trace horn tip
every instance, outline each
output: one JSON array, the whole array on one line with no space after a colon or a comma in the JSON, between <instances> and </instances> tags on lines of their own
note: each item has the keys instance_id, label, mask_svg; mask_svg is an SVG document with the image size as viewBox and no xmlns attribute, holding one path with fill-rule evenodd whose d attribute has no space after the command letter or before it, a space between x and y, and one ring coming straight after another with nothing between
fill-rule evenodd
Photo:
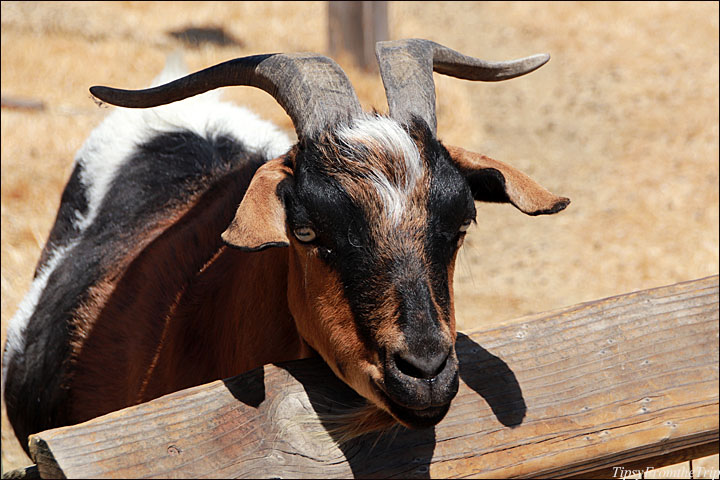
<instances>
[{"instance_id":1,"label":"horn tip","mask_svg":"<svg viewBox=\"0 0 720 480\"><path fill-rule=\"evenodd\" d=\"M103 101L106 101L106 95L110 89L109 87L99 86L91 86L89 89L90 93L95 97Z\"/></svg>"},{"instance_id":2,"label":"horn tip","mask_svg":"<svg viewBox=\"0 0 720 480\"><path fill-rule=\"evenodd\" d=\"M103 93L103 89L108 87L96 86L90 86L89 90L92 97L90 98L97 104L95 105L101 106L107 103L104 97Z\"/></svg>"},{"instance_id":3,"label":"horn tip","mask_svg":"<svg viewBox=\"0 0 720 480\"><path fill-rule=\"evenodd\" d=\"M540 53L525 58L519 61L525 67L516 73L519 73L510 77L518 76L526 74L534 71L545 65L551 58L549 54L545 53Z\"/></svg>"},{"instance_id":4,"label":"horn tip","mask_svg":"<svg viewBox=\"0 0 720 480\"><path fill-rule=\"evenodd\" d=\"M546 53L541 53L533 55L529 58L533 61L533 63L537 65L536 68L538 68L546 64L551 58L550 54Z\"/></svg>"},{"instance_id":5,"label":"horn tip","mask_svg":"<svg viewBox=\"0 0 720 480\"><path fill-rule=\"evenodd\" d=\"M125 98L121 95L125 91L110 87L104 86L91 86L89 90L92 96L100 103L105 103L117 106L126 107L131 107L135 108L140 107L144 107L147 105L137 105L130 100L132 99Z\"/></svg>"}]
</instances>

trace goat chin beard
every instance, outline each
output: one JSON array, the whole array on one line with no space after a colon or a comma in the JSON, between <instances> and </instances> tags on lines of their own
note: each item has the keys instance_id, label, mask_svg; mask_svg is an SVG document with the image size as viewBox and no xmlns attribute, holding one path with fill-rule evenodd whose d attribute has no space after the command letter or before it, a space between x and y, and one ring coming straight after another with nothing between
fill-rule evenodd
<instances>
[{"instance_id":1,"label":"goat chin beard","mask_svg":"<svg viewBox=\"0 0 720 480\"><path fill-rule=\"evenodd\" d=\"M321 421L325 426L328 432L338 444L342 444L366 434L376 432L385 433L394 428L398 428L401 424L386 411L371 403L367 402L366 404L351 408L343 412L330 414L320 414L319 417Z\"/></svg>"},{"instance_id":2,"label":"goat chin beard","mask_svg":"<svg viewBox=\"0 0 720 480\"><path fill-rule=\"evenodd\" d=\"M370 398L376 398L377 394L371 386L369 379L379 375L379 369L368 362L360 372L356 372L348 378L338 372L334 364L330 366L334 373L363 397L364 402L351 406L346 406L342 411L334 413L319 413L318 416L328 432L339 445L369 433L377 432L383 434L402 425L391 414Z\"/></svg>"}]
</instances>

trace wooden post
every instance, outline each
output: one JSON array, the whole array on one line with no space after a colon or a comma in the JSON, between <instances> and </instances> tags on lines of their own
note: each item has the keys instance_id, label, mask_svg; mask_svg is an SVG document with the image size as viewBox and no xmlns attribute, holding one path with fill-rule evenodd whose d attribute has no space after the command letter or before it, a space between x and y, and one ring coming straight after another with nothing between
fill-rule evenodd
<instances>
[{"instance_id":1,"label":"wooden post","mask_svg":"<svg viewBox=\"0 0 720 480\"><path fill-rule=\"evenodd\" d=\"M375 43L389 39L388 28L387 1L328 1L328 7L329 51L331 56L337 57L345 54L349 54L357 66L367 71L378 72L375 56Z\"/></svg>"},{"instance_id":2,"label":"wooden post","mask_svg":"<svg viewBox=\"0 0 720 480\"><path fill-rule=\"evenodd\" d=\"M295 478L400 477L404 478L495 477L613 477L613 467L661 466L718 452L719 431L718 324L718 275L703 279L604 299L527 317L488 330L459 335L457 345L461 378L460 389L446 418L433 428L415 432L400 428L382 435L371 434L338 446L328 426L327 416L358 402L359 397L335 377L322 361L315 359L266 366L238 376L185 390L78 425L46 431L30 437L30 452L43 477L180 477Z\"/></svg>"}]
</instances>

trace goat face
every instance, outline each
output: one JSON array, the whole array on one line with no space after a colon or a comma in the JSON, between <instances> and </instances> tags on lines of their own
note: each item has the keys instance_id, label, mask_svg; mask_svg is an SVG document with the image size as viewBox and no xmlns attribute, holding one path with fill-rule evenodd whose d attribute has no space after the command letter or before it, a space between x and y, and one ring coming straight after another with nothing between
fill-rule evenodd
<instances>
[{"instance_id":1,"label":"goat face","mask_svg":"<svg viewBox=\"0 0 720 480\"><path fill-rule=\"evenodd\" d=\"M302 336L322 355L337 375L407 426L418 427L433 425L443 417L458 388L458 365L453 345L456 337L451 295L452 269L459 239L465 224L474 218L475 210L470 191L457 170L451 168L438 143L417 143L395 122L382 117L364 118L321 139L301 145L296 156L294 188L284 192L288 228L292 235L289 302ZM457 187L446 191L440 185L452 184Z\"/></svg>"},{"instance_id":2,"label":"goat face","mask_svg":"<svg viewBox=\"0 0 720 480\"><path fill-rule=\"evenodd\" d=\"M319 353L340 378L407 427L433 426L443 418L458 388L458 362L454 347L456 335L452 291L454 261L468 226L475 218L474 198L496 194L518 187L523 198L533 191L513 182L511 168L496 162L493 168L474 168L455 146L456 159L436 140L423 121L415 121L407 130L394 120L379 116L364 115L349 125L335 128L313 139L301 141L284 159L273 160L258 170L233 222L223 236L229 244L251 250L280 245L289 245L288 303L302 338ZM483 180L472 177L487 172Z\"/></svg>"}]
</instances>

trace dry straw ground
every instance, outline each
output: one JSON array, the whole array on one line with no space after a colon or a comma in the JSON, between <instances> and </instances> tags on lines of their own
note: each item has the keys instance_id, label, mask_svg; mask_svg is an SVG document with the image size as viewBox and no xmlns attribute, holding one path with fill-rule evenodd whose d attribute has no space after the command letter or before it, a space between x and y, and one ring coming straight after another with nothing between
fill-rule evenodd
<instances>
[{"instance_id":1,"label":"dry straw ground","mask_svg":"<svg viewBox=\"0 0 720 480\"><path fill-rule=\"evenodd\" d=\"M702 277L718 272L718 3L621 3L389 2L391 38L426 37L468 54L498 61L543 52L553 55L549 64L531 75L507 82L483 84L436 76L439 138L514 164L557 193L573 198L569 209L556 216L530 218L508 206L478 205L478 226L471 231L458 262L456 296L459 329L466 330L526 314L625 292ZM47 108L40 112L2 109L2 334L31 281L34 267L51 225L77 148L106 113L90 100L87 87L99 83L132 88L146 85L162 68L166 55L183 46L165 32L189 26L221 26L242 42L240 47L185 48L185 57L192 70L241 55L281 51L326 51L326 2L171 2L2 2L2 94L43 100ZM226 98L248 105L289 130L291 126L283 111L265 93L246 88L226 89ZM380 78L356 70L341 58L365 107L386 110ZM2 455L4 471L28 462L17 446L3 411Z\"/></svg>"}]
</instances>

